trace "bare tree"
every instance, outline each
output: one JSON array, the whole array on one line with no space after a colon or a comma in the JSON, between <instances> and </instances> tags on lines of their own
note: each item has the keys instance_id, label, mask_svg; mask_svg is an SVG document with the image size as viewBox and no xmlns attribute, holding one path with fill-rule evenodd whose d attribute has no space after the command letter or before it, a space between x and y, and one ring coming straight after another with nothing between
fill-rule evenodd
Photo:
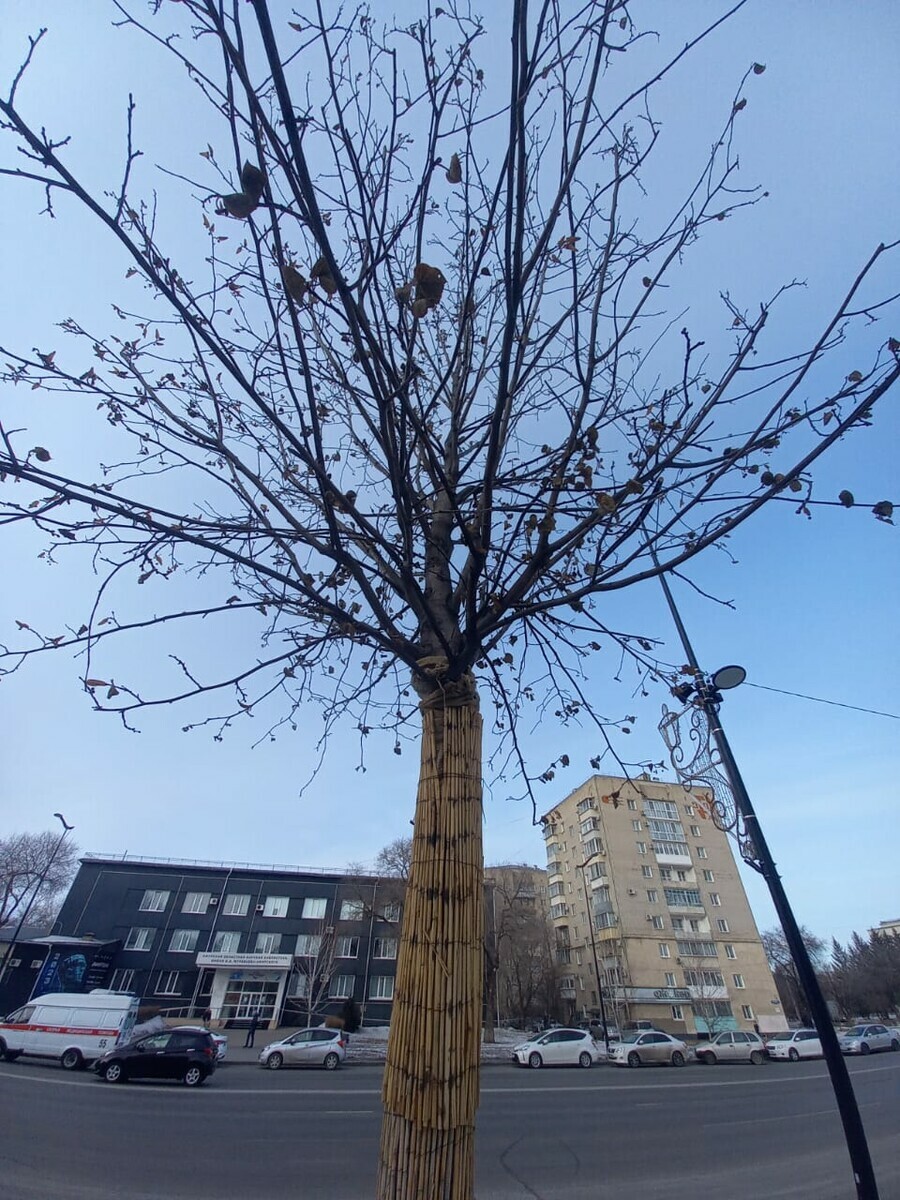
<instances>
[{"instance_id":1,"label":"bare tree","mask_svg":"<svg viewBox=\"0 0 900 1200\"><path fill-rule=\"evenodd\" d=\"M550 921L544 897L536 894L535 876L539 873L526 865L503 864L489 869L492 910L490 923L493 929L493 937L486 945L490 1002L497 996L501 1013L521 1024L531 1017L557 1014L558 994L557 937Z\"/></svg>"},{"instance_id":2,"label":"bare tree","mask_svg":"<svg viewBox=\"0 0 900 1200\"><path fill-rule=\"evenodd\" d=\"M289 1017L296 1013L302 1016L307 1027L312 1025L314 1016L319 1012L328 995L334 971L336 952L336 940L335 927L326 925L323 920L313 932L302 935L302 945L298 942L294 962L294 971L291 982L291 994L286 998L285 1015Z\"/></svg>"},{"instance_id":3,"label":"bare tree","mask_svg":"<svg viewBox=\"0 0 900 1200\"><path fill-rule=\"evenodd\" d=\"M795 1020L808 1024L811 1020L806 999L795 964L783 932L779 927L762 932L761 939L785 1014ZM819 971L824 967L827 948L826 942L802 925L800 932L813 966Z\"/></svg>"},{"instance_id":4,"label":"bare tree","mask_svg":"<svg viewBox=\"0 0 900 1200\"><path fill-rule=\"evenodd\" d=\"M50 830L39 833L19 833L0 839L0 927L16 924L34 897L27 918L34 925L47 925L51 923L58 909L61 896L71 882L77 870L79 849L74 843L67 841L61 844L58 832Z\"/></svg>"},{"instance_id":5,"label":"bare tree","mask_svg":"<svg viewBox=\"0 0 900 1200\"><path fill-rule=\"evenodd\" d=\"M690 989L695 1017L702 1018L711 1037L728 1028L734 1028L732 1010L723 976L709 958L695 957L681 959L684 969L685 982Z\"/></svg>"},{"instance_id":6,"label":"bare tree","mask_svg":"<svg viewBox=\"0 0 900 1200\"><path fill-rule=\"evenodd\" d=\"M373 870L376 875L400 880L405 884L409 880L412 861L412 847L413 843L411 837L402 837L396 839L382 848L376 857Z\"/></svg>"},{"instance_id":7,"label":"bare tree","mask_svg":"<svg viewBox=\"0 0 900 1200\"><path fill-rule=\"evenodd\" d=\"M212 723L216 734L250 713L270 732L296 727L304 704L359 731L388 730L400 754L406 729L421 721L421 771L384 1097L379 1197L471 1196L482 990L482 695L490 704L505 772L517 771L526 794L570 760L529 765L517 728L524 712L595 723L600 757L614 753L610 718L594 710L585 684L600 646L616 646L643 679L669 675L644 636L608 627L603 597L685 563L727 537L768 502L787 499L809 515L815 461L871 415L900 374L899 343L856 334L885 312L876 283L890 247L878 246L809 344L766 352L773 313L793 296L790 284L757 305L722 295L727 332L691 329L664 307L700 233L730 220L761 193L738 185L735 131L757 63L724 107L720 132L683 190L642 207L641 173L663 134L650 106L654 85L677 70L726 14L687 34L643 83L622 66L640 36L623 1L512 3L504 84L489 77L499 48L463 4L433 8L407 28L383 27L368 10L323 6L274 29L266 1L184 0L145 19L117 0L118 22L144 31L160 58L156 89L171 55L211 107L215 130L194 176L154 173L135 145L135 104L129 97L121 174L95 187L62 132L49 131L26 91L41 39L36 36L0 107L9 148L5 182L38 189L48 214L64 221L78 205L118 247L133 290L117 302L114 334L65 315L66 352L40 332L40 350L4 347L2 376L23 398L0 427L1 521L27 522L45 534L48 563L82 548L100 576L96 597L66 628L39 630L27 618L3 658L6 671L59 648L74 650L89 699L131 725L139 709L185 699L210 705L185 727ZM98 442L96 469L66 453L62 438L28 436L33 406L63 394L78 408L79 447L90 446L92 418L121 452L111 464ZM152 692L115 648L134 636L143 650L154 631L171 639L171 686L154 670ZM218 675L196 664L177 635L197 621L222 628ZM828 373L827 353L853 337L859 369Z\"/></svg>"}]
</instances>

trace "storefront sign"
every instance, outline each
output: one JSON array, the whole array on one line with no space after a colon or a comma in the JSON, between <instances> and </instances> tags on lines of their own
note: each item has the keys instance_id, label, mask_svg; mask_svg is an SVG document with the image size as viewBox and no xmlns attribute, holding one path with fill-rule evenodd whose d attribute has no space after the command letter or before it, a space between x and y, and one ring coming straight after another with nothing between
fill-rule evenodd
<instances>
[{"instance_id":1,"label":"storefront sign","mask_svg":"<svg viewBox=\"0 0 900 1200\"><path fill-rule=\"evenodd\" d=\"M651 1004L658 1003L662 1004L683 1003L690 1003L692 998L688 988L671 988L624 987L617 990L619 997L624 1000L638 1003Z\"/></svg>"},{"instance_id":2,"label":"storefront sign","mask_svg":"<svg viewBox=\"0 0 900 1200\"><path fill-rule=\"evenodd\" d=\"M222 967L250 969L258 969L271 968L286 970L291 968L293 961L292 955L286 954L269 954L210 952L198 954L196 959L197 967Z\"/></svg>"}]
</instances>

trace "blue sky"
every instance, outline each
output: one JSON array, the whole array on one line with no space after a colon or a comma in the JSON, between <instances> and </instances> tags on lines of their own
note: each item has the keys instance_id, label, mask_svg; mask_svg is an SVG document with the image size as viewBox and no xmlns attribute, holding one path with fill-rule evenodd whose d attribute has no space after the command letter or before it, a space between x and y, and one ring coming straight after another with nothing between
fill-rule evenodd
<instances>
[{"instance_id":1,"label":"blue sky","mask_svg":"<svg viewBox=\"0 0 900 1200\"><path fill-rule=\"evenodd\" d=\"M207 730L184 735L185 713L161 709L142 718L139 736L90 709L71 658L46 655L0 685L3 772L0 781L0 830L44 828L62 810L84 850L335 867L372 859L382 844L410 830L417 764L414 744L395 757L389 737L366 745L366 771L359 770L359 741L347 733L334 739L320 769L316 713L309 713L297 733L250 748L261 732L250 721L216 744ZM698 319L714 312L722 288L752 304L792 278L806 281L783 313L785 344L821 323L878 242L897 238L900 173L896 151L900 9L888 0L852 7L823 0L775 5L759 0L706 43L655 104L669 134L655 186L681 170L684 148L709 143L748 64L765 62L766 74L752 80L738 134L743 177L769 189L769 199L708 240L695 257L683 298ZM900 714L900 670L893 613L898 582L897 530L860 510L820 509L811 522L780 502L689 571L699 589L734 605L728 608L677 582L673 586L702 665L741 662L753 683ZM728 694L723 719L799 918L821 935L840 937L900 913L896 863L898 721L745 687ZM190 163L207 140L207 115L188 121L183 81L163 75L139 38L110 28L105 7L30 1L7 6L0 64L6 80L28 33L45 24L51 31L22 95L56 132L74 134L72 153L100 186L109 186L121 157L124 99L134 89L149 171L155 161ZM57 337L52 325L71 313L111 329L110 303L125 296L122 263L70 205L60 204L56 222L39 219L40 195L12 191L0 180L6 222L0 236L6 281L19 281L15 302L2 317L2 343L47 349ZM0 639L11 637L16 618L44 628L80 619L91 579L85 562L50 569L36 559L41 544L28 529L0 532L4 585L0 599ZM847 486L862 500L897 500L898 398L887 398L873 427L851 436L817 469L818 495L832 497ZM543 842L514 786L499 780L485 794L485 840L487 861L543 861ZM611 653L609 666L600 658L591 690L601 711L639 717L620 749L631 761L665 756L656 727L664 694L636 698L627 676L617 684ZM573 764L540 793L544 810L581 781L598 746L589 730L559 730L546 721L526 734L533 765L540 766L566 751ZM666 640L674 660L682 658L657 584L609 600L609 623ZM61 405L51 417L35 412L36 444L45 436L88 461L96 449L81 442L78 415ZM775 923L763 884L748 871L749 895L762 928ZM634 18L666 29L675 5L632 5ZM149 637L139 666L152 678L168 647ZM693 27L716 8L712 3L688 0L676 8ZM836 373L854 369L852 346L835 362ZM211 631L206 651L214 659L224 630ZM875 332L880 341L899 330L880 324Z\"/></svg>"}]
</instances>

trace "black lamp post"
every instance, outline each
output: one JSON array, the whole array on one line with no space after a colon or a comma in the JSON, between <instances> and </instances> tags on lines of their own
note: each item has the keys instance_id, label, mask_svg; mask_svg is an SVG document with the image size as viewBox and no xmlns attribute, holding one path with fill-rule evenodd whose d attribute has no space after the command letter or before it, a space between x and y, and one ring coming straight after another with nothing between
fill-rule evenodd
<instances>
[{"instance_id":1,"label":"black lamp post","mask_svg":"<svg viewBox=\"0 0 900 1200\"><path fill-rule=\"evenodd\" d=\"M26 920L57 856L65 838L74 826L67 823L63 815L58 812L53 814L62 824L63 830L48 860L43 869L36 885L18 922L12 938L6 950L0 970L0 983L5 975L7 964Z\"/></svg>"},{"instance_id":2,"label":"black lamp post","mask_svg":"<svg viewBox=\"0 0 900 1200\"><path fill-rule=\"evenodd\" d=\"M587 858L578 866L581 874L589 927L592 951L603 1029L603 1037L608 1059L609 1051L609 1038L603 988L598 958L592 910L587 888L585 872L587 867L596 855L596 853Z\"/></svg>"},{"instance_id":3,"label":"black lamp post","mask_svg":"<svg viewBox=\"0 0 900 1200\"><path fill-rule=\"evenodd\" d=\"M859 1200L878 1200L878 1190L865 1133L849 1074L834 1030L833 1023L800 931L753 806L720 721L721 692L740 685L746 677L746 671L740 666L726 666L708 677L701 671L664 575L661 571L659 578L684 649L687 662L694 673L694 680L673 690L682 704L690 701L705 714L736 808L736 816L743 825L743 834L738 830L738 841L743 859L761 874L766 882L785 935L822 1047L841 1118ZM678 753L666 737L672 753L673 766L678 774ZM665 735L666 715L660 728Z\"/></svg>"}]
</instances>

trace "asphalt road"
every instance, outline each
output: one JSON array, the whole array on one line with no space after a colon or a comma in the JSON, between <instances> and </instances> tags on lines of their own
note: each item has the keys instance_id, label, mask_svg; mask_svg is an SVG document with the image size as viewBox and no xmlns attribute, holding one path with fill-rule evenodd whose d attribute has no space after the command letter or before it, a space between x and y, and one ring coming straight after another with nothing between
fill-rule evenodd
<instances>
[{"instance_id":1,"label":"asphalt road","mask_svg":"<svg viewBox=\"0 0 900 1200\"><path fill-rule=\"evenodd\" d=\"M504 1066L484 1069L478 1126L477 1200L691 1200L712 1194L726 1200L856 1200L849 1164L824 1064L811 1062L748 1067L563 1070L533 1072ZM58 1066L23 1061L0 1065L0 1196L9 1200L369 1200L379 1136L381 1068L359 1065L336 1072L269 1072L226 1064L206 1087L194 1091L167 1084L106 1085L90 1075L66 1075ZM900 1055L883 1055L850 1062L883 1200L900 1197Z\"/></svg>"}]
</instances>

